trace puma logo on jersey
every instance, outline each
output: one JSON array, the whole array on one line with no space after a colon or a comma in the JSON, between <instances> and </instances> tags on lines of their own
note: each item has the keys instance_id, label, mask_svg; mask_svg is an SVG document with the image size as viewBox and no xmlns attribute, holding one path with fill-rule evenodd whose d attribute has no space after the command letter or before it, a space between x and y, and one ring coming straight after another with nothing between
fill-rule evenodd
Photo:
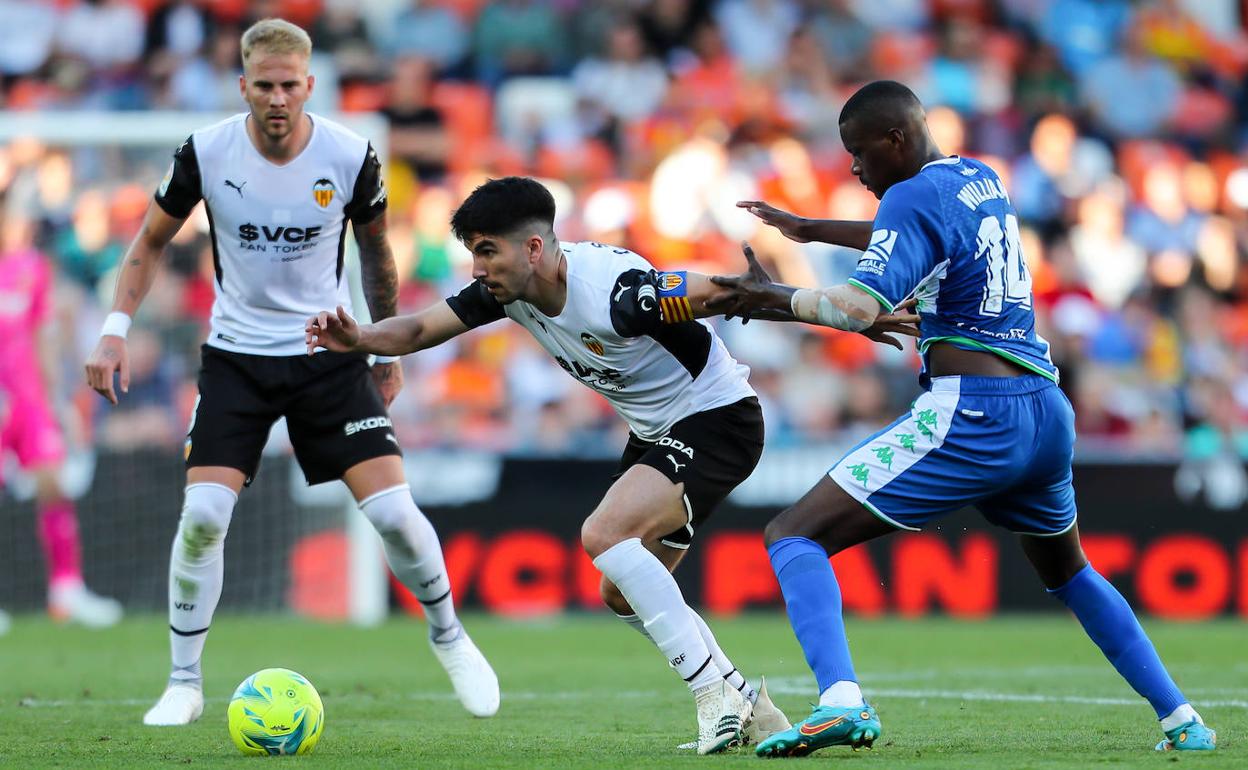
<instances>
[{"instance_id":1,"label":"puma logo on jersey","mask_svg":"<svg viewBox=\"0 0 1248 770\"><path fill-rule=\"evenodd\" d=\"M362 431L378 428L392 428L392 423L391 419L385 416L377 416L355 421L349 421L345 424L344 429L345 435L350 436Z\"/></svg>"},{"instance_id":2,"label":"puma logo on jersey","mask_svg":"<svg viewBox=\"0 0 1248 770\"><path fill-rule=\"evenodd\" d=\"M226 179L224 181L225 186L235 189L238 193L240 198L244 197L243 196L243 187L248 183L244 180L241 184L236 184L230 180Z\"/></svg>"},{"instance_id":3,"label":"puma logo on jersey","mask_svg":"<svg viewBox=\"0 0 1248 770\"><path fill-rule=\"evenodd\" d=\"M666 457L671 461L674 466L674 472L678 472L684 467L689 463L682 464L677 462L673 455L667 453Z\"/></svg>"},{"instance_id":4,"label":"puma logo on jersey","mask_svg":"<svg viewBox=\"0 0 1248 770\"><path fill-rule=\"evenodd\" d=\"M623 282L617 284L617 289L615 294L612 300L618 302L621 298L623 294L628 288Z\"/></svg>"}]
</instances>

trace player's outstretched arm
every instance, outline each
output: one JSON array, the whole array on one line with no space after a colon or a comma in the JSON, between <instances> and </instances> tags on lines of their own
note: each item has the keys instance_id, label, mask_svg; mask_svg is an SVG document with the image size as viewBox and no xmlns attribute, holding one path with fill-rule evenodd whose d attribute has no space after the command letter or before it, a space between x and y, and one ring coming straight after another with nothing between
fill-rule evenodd
<instances>
[{"instance_id":1,"label":"player's outstretched arm","mask_svg":"<svg viewBox=\"0 0 1248 770\"><path fill-rule=\"evenodd\" d=\"M882 315L879 301L866 292L849 284L819 289L804 289L775 283L757 260L751 247L743 243L743 249L747 262L747 271L737 276L712 276L709 281L727 291L708 301L708 310L746 319L751 317L769 320L793 320L862 334L875 341L901 348L901 342L889 334L894 333L918 337L920 317L913 313L914 299L903 303L891 313Z\"/></svg>"},{"instance_id":2,"label":"player's outstretched arm","mask_svg":"<svg viewBox=\"0 0 1248 770\"><path fill-rule=\"evenodd\" d=\"M174 218L153 202L149 207L139 232L126 253L119 270L111 312L106 320L96 347L85 363L87 384L112 403L118 403L113 383L115 373L120 372L119 385L123 393L128 391L130 375L125 338L132 319L152 285L165 248L183 224L186 218Z\"/></svg>"},{"instance_id":3,"label":"player's outstretched arm","mask_svg":"<svg viewBox=\"0 0 1248 770\"><path fill-rule=\"evenodd\" d=\"M359 324L341 305L334 311L323 311L308 320L305 326L305 339L308 355L313 354L318 347L337 352L353 352L370 353L385 356L399 356L436 346L467 331L468 328L451 309L447 301L443 300L417 313L392 317L373 324Z\"/></svg>"},{"instance_id":4,"label":"player's outstretched arm","mask_svg":"<svg viewBox=\"0 0 1248 770\"><path fill-rule=\"evenodd\" d=\"M864 251L869 247L873 226L872 221L825 220L804 218L776 208L762 201L747 200L737 202L737 206L746 209L765 223L778 229L785 237L800 243L813 241L838 245Z\"/></svg>"}]
</instances>

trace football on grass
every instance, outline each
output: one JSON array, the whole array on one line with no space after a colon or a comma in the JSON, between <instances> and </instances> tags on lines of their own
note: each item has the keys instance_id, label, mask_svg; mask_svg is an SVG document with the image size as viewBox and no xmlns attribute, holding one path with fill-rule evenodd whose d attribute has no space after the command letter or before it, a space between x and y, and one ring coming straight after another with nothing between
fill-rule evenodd
<instances>
[{"instance_id":1,"label":"football on grass","mask_svg":"<svg viewBox=\"0 0 1248 770\"><path fill-rule=\"evenodd\" d=\"M324 727L324 711L319 693L305 677L291 670L280 668L269 668L257 672L246 678L235 690L228 708L228 726L231 737L242 753L250 755L300 755L310 753L316 745Z\"/></svg>"}]
</instances>

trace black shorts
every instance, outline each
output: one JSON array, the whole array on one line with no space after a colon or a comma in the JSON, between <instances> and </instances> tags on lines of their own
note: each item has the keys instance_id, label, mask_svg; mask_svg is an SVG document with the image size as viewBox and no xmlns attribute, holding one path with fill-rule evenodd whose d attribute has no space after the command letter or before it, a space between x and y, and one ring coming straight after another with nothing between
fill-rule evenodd
<instances>
[{"instance_id":1,"label":"black shorts","mask_svg":"<svg viewBox=\"0 0 1248 770\"><path fill-rule=\"evenodd\" d=\"M309 485L340 479L346 470L365 460L387 455L402 455L383 400L372 380L368 364L362 355L322 352L309 356L264 356L231 352L204 345L198 383L199 393L186 441L186 467L221 466L242 470L250 484L258 469L261 453L273 424L284 415L295 455Z\"/></svg>"},{"instance_id":2,"label":"black shorts","mask_svg":"<svg viewBox=\"0 0 1248 770\"><path fill-rule=\"evenodd\" d=\"M685 526L661 538L662 544L679 549L688 549L695 530L727 495L750 475L758 462L763 448L764 430L762 410L756 397L748 397L732 404L696 413L679 421L657 442L646 442L631 433L614 478L618 478L633 465L642 464L655 468L674 483L684 483L684 501L688 519Z\"/></svg>"}]
</instances>

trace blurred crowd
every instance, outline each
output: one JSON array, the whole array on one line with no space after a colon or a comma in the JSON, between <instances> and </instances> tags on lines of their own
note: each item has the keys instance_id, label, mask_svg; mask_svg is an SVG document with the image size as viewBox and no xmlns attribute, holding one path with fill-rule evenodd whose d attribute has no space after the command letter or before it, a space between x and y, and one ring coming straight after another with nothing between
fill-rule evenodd
<instances>
[{"instance_id":1,"label":"blurred crowd","mask_svg":"<svg viewBox=\"0 0 1248 770\"><path fill-rule=\"evenodd\" d=\"M468 278L467 253L449 236L448 215L486 177L525 173L541 177L557 196L560 238L627 245L660 266L735 273L742 264L739 242L747 238L783 281L808 285L842 281L857 263L854 251L784 240L733 205L756 197L806 216L869 220L877 203L852 177L836 128L840 105L857 86L876 77L901 80L920 94L941 149L981 157L1003 175L1020 215L1041 328L1077 409L1082 450L1120 455L1248 456L1248 38L1240 0L467 0L0 1L0 106L13 113L100 110L240 111L238 34L255 19L278 14L307 28L314 40L312 112L378 112L387 119L390 236L403 278L401 309L413 311L458 289ZM146 161L93 147L63 148L18 140L0 148L0 180L13 226L4 248L29 237L56 264L66 393L88 417L97 443L120 447L179 444L194 399L197 356L212 298L211 250L203 216L179 235L131 336L133 383L116 411L75 386L112 292L113 272L176 142ZM561 372L518 328L496 324L404 361L408 384L392 410L397 430L408 447L463 446L532 454L610 455L622 444L621 426L602 401ZM773 324L719 324L731 352L753 368L752 382L765 403L770 441L781 445L825 441L889 421L916 394L916 358L851 335Z\"/></svg>"}]
</instances>

